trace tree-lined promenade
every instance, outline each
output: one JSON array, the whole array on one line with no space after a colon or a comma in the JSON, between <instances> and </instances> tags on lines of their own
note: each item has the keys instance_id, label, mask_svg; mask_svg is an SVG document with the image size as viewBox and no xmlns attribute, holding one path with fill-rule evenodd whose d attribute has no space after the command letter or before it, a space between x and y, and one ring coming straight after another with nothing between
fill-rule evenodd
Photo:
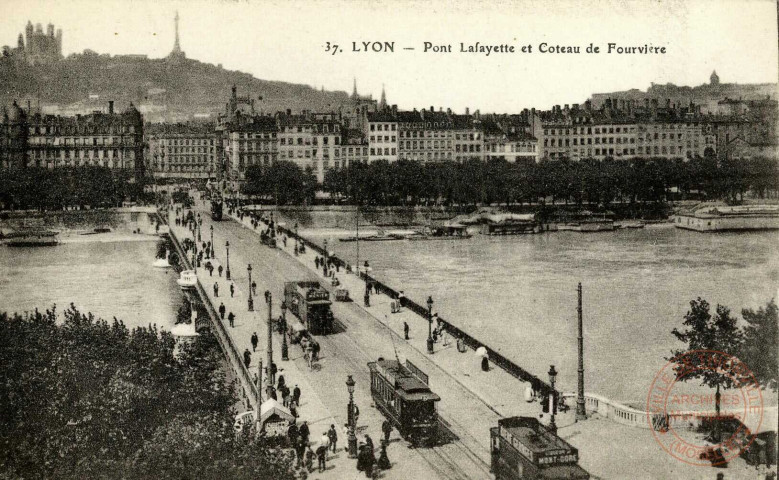
<instances>
[{"instance_id":1,"label":"tree-lined promenade","mask_svg":"<svg viewBox=\"0 0 779 480\"><path fill-rule=\"evenodd\" d=\"M144 186L134 181L133 171L118 170L95 166L82 167L67 167L52 169L37 167L4 170L0 182L0 205L7 209L61 210L65 207L117 207L125 200L142 196Z\"/></svg>"},{"instance_id":2,"label":"tree-lined promenade","mask_svg":"<svg viewBox=\"0 0 779 480\"><path fill-rule=\"evenodd\" d=\"M659 203L674 199L687 199L739 201L749 192L760 198L775 198L779 193L779 170L775 159L764 157L740 160L719 160L713 157L698 157L688 161L648 158L592 160L586 159L580 161L560 160L526 164L495 160L486 161L470 160L463 163L422 163L402 160L394 163L379 161L368 164L356 163L345 168L328 170L321 188L339 201L369 205L470 204L543 204L549 202L598 205L608 205L615 202L628 203ZM313 201L317 186L310 171L305 172L291 162L279 161L268 167L252 166L248 168L242 193L282 204L296 204Z\"/></svg>"}]
</instances>

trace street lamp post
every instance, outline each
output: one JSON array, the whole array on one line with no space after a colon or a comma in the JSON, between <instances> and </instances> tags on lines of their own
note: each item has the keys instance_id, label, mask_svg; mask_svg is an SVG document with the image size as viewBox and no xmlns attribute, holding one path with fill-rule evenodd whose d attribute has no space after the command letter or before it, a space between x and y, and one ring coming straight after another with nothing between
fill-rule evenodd
<instances>
[{"instance_id":1,"label":"street lamp post","mask_svg":"<svg viewBox=\"0 0 779 480\"><path fill-rule=\"evenodd\" d=\"M248 287L249 285L248 296L248 311L254 311L254 307L252 293L252 287L251 289L252 281L251 273L252 271L252 267L250 263L247 268L248 272L249 282Z\"/></svg>"},{"instance_id":2,"label":"street lamp post","mask_svg":"<svg viewBox=\"0 0 779 480\"><path fill-rule=\"evenodd\" d=\"M229 245L230 247L229 241L230 240L226 241L226 280L231 280L231 275L229 263Z\"/></svg>"},{"instance_id":3,"label":"street lamp post","mask_svg":"<svg viewBox=\"0 0 779 480\"><path fill-rule=\"evenodd\" d=\"M197 224L197 238L198 242L202 241L201 234L201 228L202 220L200 220Z\"/></svg>"},{"instance_id":4,"label":"street lamp post","mask_svg":"<svg viewBox=\"0 0 779 480\"><path fill-rule=\"evenodd\" d=\"M282 301L281 307L282 313L282 347L281 353L283 361L289 361L288 355L287 332L286 314L287 306L286 301Z\"/></svg>"},{"instance_id":5,"label":"street lamp post","mask_svg":"<svg viewBox=\"0 0 779 480\"><path fill-rule=\"evenodd\" d=\"M427 351L430 355L434 353L433 343L434 344L432 337L432 311L433 301L432 296L429 296L427 300L428 312L428 326Z\"/></svg>"},{"instance_id":6,"label":"street lamp post","mask_svg":"<svg viewBox=\"0 0 779 480\"><path fill-rule=\"evenodd\" d=\"M213 237L213 233L214 229L212 224L210 227L211 246L210 249L210 255L212 259L216 258L215 256L215 252L214 248L215 246Z\"/></svg>"},{"instance_id":7,"label":"street lamp post","mask_svg":"<svg viewBox=\"0 0 779 480\"><path fill-rule=\"evenodd\" d=\"M265 293L265 297L268 308L267 331L267 345L268 367L268 373L269 385L273 385L275 381L272 368L273 362L272 339L272 295L270 291L266 290Z\"/></svg>"},{"instance_id":8,"label":"street lamp post","mask_svg":"<svg viewBox=\"0 0 779 480\"><path fill-rule=\"evenodd\" d=\"M299 245L298 240L298 225L296 222L294 227L295 231L295 256L298 256Z\"/></svg>"},{"instance_id":9,"label":"street lamp post","mask_svg":"<svg viewBox=\"0 0 779 480\"><path fill-rule=\"evenodd\" d=\"M554 365L550 365L550 368L548 372L551 391L549 396L549 400L550 404L549 407L551 419L550 418L549 430L556 435L557 431L557 427L555 421L555 416L557 396L555 389L555 382L557 374L558 373L555 369Z\"/></svg>"},{"instance_id":10,"label":"street lamp post","mask_svg":"<svg viewBox=\"0 0 779 480\"><path fill-rule=\"evenodd\" d=\"M577 394L577 403L575 419L577 421L586 419L586 412L584 394L584 374L583 351L583 330L582 297L582 287L581 283L578 283L578 309L577 307L578 315L578 371Z\"/></svg>"},{"instance_id":11,"label":"street lamp post","mask_svg":"<svg viewBox=\"0 0 779 480\"><path fill-rule=\"evenodd\" d=\"M323 242L324 252L324 269L323 269L325 277L327 277L328 273L328 253L327 249L328 245L327 239L326 238Z\"/></svg>"},{"instance_id":12,"label":"street lamp post","mask_svg":"<svg viewBox=\"0 0 779 480\"><path fill-rule=\"evenodd\" d=\"M348 375L346 383L349 394L349 400L347 416L348 422L348 442L349 458L357 458L357 440L355 434L355 429L354 406L353 397L355 382L352 377L352 375Z\"/></svg>"}]
</instances>

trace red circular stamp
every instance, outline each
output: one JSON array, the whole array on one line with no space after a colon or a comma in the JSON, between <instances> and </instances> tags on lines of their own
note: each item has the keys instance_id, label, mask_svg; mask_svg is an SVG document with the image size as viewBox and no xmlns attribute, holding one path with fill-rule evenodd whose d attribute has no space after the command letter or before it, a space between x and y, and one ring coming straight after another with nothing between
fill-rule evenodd
<instances>
[{"instance_id":1,"label":"red circular stamp","mask_svg":"<svg viewBox=\"0 0 779 480\"><path fill-rule=\"evenodd\" d=\"M763 402L761 390L754 376L744 363L734 356L722 352L707 350L689 351L663 367L653 379L647 398L647 419L654 438L666 452L678 460L697 466L711 466L726 463L738 456L751 444L759 431L763 417ZM716 410L716 388L701 389L701 384L710 387L720 384L719 394L720 412ZM705 432L720 432L713 437L705 438Z\"/></svg>"}]
</instances>

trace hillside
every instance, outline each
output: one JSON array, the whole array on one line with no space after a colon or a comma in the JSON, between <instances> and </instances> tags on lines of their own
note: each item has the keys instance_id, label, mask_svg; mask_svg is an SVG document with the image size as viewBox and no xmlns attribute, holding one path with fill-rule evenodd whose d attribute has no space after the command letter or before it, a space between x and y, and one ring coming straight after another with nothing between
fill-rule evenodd
<instances>
[{"instance_id":1,"label":"hillside","mask_svg":"<svg viewBox=\"0 0 779 480\"><path fill-rule=\"evenodd\" d=\"M349 100L346 92L320 91L306 85L260 80L247 73L226 70L220 67L188 59L173 61L162 59L150 59L140 56L111 56L85 53L71 56L53 64L32 66L9 58L0 58L0 104L7 105L16 100L25 106L28 99L34 107L40 104L44 112L70 114L85 113L98 108L104 108L109 100L114 100L118 108L123 109L131 102L138 105L148 121L177 121L191 118L193 114L222 113L230 93L230 85L237 84L239 96L248 96L256 100L256 109L267 113L290 108L294 110L307 109L328 111Z\"/></svg>"},{"instance_id":2,"label":"hillside","mask_svg":"<svg viewBox=\"0 0 779 480\"><path fill-rule=\"evenodd\" d=\"M593 107L598 108L608 99L627 100L634 100L641 104L647 99L656 99L663 103L667 99L674 103L685 105L692 103L704 105L721 100L725 98L749 100L760 100L768 98L777 99L777 83L763 84L737 84L733 83L721 84L705 84L693 87L685 86L670 84L652 84L645 92L638 89L605 93L594 93L591 98Z\"/></svg>"}]
</instances>

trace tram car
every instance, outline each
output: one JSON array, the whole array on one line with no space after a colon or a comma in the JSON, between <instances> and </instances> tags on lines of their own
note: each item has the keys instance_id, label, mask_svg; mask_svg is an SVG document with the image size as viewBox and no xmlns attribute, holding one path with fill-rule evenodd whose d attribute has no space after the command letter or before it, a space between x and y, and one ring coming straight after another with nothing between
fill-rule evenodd
<instances>
[{"instance_id":1,"label":"tram car","mask_svg":"<svg viewBox=\"0 0 779 480\"><path fill-rule=\"evenodd\" d=\"M217 221L221 221L223 216L223 205L221 199L217 199L211 198L211 216L212 220Z\"/></svg>"},{"instance_id":2,"label":"tram car","mask_svg":"<svg viewBox=\"0 0 779 480\"><path fill-rule=\"evenodd\" d=\"M440 397L431 390L428 385L428 376L407 360L405 365L396 360L387 360L380 358L375 362L368 362L371 375L371 393L375 405L400 433L407 440L416 446L428 446L434 444L437 438L438 428L438 418L436 410L436 402L440 401Z\"/></svg>"},{"instance_id":3,"label":"tram car","mask_svg":"<svg viewBox=\"0 0 779 480\"><path fill-rule=\"evenodd\" d=\"M319 335L332 333L334 320L331 308L331 303L329 292L316 281L296 281L285 283L284 292L286 304L292 313L299 318L306 331L314 335Z\"/></svg>"}]
</instances>

